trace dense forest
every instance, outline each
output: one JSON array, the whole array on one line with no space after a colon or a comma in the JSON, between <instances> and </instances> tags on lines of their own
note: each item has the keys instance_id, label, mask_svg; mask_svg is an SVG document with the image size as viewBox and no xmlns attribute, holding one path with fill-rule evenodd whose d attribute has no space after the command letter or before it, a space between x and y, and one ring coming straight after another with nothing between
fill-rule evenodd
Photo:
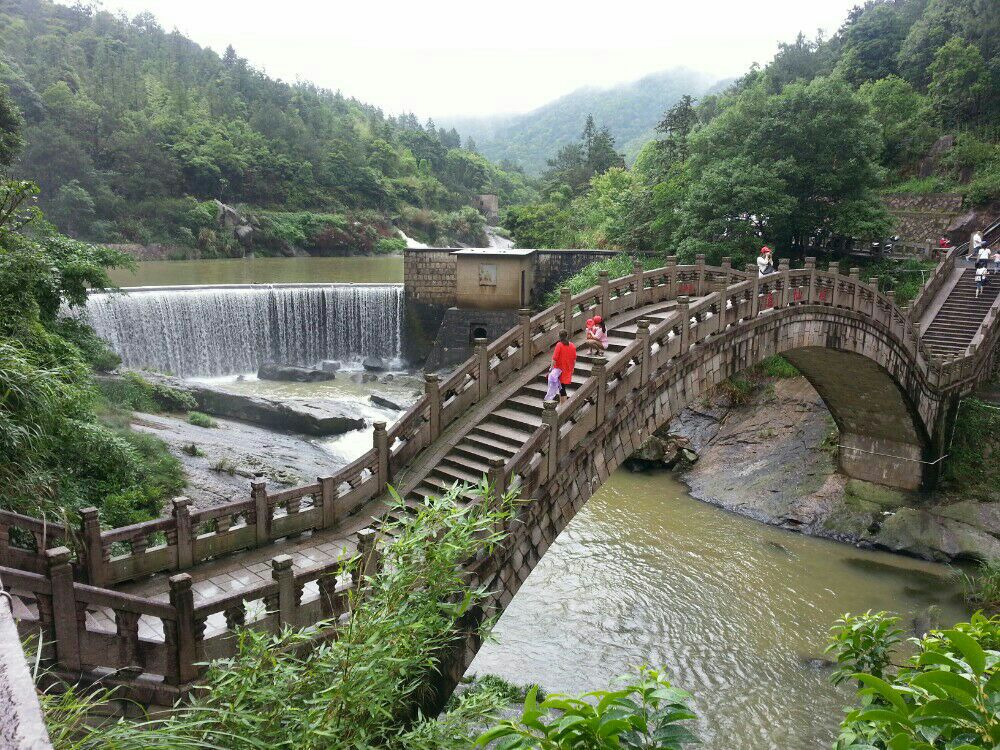
<instances>
[{"instance_id":1,"label":"dense forest","mask_svg":"<svg viewBox=\"0 0 1000 750\"><path fill-rule=\"evenodd\" d=\"M683 69L671 69L649 75L635 81L606 88L581 88L527 113L515 115L500 115L482 118L446 118L446 123L457 127L464 136L473 138L478 151L497 163L520 165L529 175L536 176L542 172L553 152L573 142L585 118L590 115L609 130L619 144L627 161L631 163L645 143L655 137L654 128L665 108L671 106L685 94L696 96L712 92L727 83L713 83L711 76Z\"/></svg>"},{"instance_id":2,"label":"dense forest","mask_svg":"<svg viewBox=\"0 0 1000 750\"><path fill-rule=\"evenodd\" d=\"M521 247L599 247L675 251L686 260L703 251L713 260L728 254L739 264L748 261L763 242L777 246L779 254L841 251L855 241L888 236L893 226L878 196L882 192L960 192L970 206L986 205L1000 197L1000 15L994 0L881 0L854 9L831 39L803 37L781 45L774 60L762 68L755 66L721 95L685 96L667 110L657 126L657 138L645 144L631 169L610 164L597 170L567 171L564 151L552 157L543 178L543 200L509 208L505 223ZM922 176L919 165L943 135L956 137ZM585 151L586 131L576 146Z\"/></svg>"},{"instance_id":3,"label":"dense forest","mask_svg":"<svg viewBox=\"0 0 1000 750\"><path fill-rule=\"evenodd\" d=\"M129 19L84 4L68 7L45 0L1 0L0 5L0 78L23 115L26 144L13 166L13 173L41 185L40 203L50 220L69 235L100 242L166 243L199 248L203 255L242 254L237 238L217 227L214 199L242 207L252 217L254 250L274 253L297 247L319 252L372 251L395 248L399 240L393 224L423 240L443 243L484 241L479 215L468 207L472 194L495 191L507 203L532 197L521 174L502 171L477 154L461 148L458 132L420 123L414 115L388 117L377 108L306 83L290 84L267 77L229 47L221 56L178 33L164 31L149 13Z\"/></svg>"}]
</instances>

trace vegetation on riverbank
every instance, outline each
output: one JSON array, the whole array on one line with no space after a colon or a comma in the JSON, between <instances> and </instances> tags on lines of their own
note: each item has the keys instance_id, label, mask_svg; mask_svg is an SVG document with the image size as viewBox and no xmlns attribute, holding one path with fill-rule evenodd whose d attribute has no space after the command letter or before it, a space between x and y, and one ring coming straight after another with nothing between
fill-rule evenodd
<instances>
[{"instance_id":1,"label":"vegetation on riverbank","mask_svg":"<svg viewBox=\"0 0 1000 750\"><path fill-rule=\"evenodd\" d=\"M129 18L86 4L68 6L44 0L16 0L0 9L0 77L26 121L25 146L13 173L42 185L41 204L58 228L73 236L99 242L171 245L197 249L205 258L243 253L246 249L216 221L215 198L249 216L260 213L260 244L254 238L252 249L264 254L281 252L299 212L319 216L318 229L294 247L369 253L377 248L377 238L395 234L394 221L408 231L407 210L427 210L446 217L468 205L473 194L497 193L505 203L529 200L535 194L520 172L503 170L463 145L457 131L419 123L413 114L389 117L378 108L307 83L289 84L266 75L229 47L221 56L174 31L164 31L150 12ZM435 238L459 239L442 233L450 219L441 219Z\"/></svg>"}]
</instances>

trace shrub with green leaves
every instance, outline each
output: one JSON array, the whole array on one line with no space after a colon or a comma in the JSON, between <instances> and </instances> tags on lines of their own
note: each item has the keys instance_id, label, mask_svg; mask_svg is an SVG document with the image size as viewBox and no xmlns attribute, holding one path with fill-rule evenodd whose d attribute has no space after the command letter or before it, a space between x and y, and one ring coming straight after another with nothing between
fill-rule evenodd
<instances>
[{"instance_id":1,"label":"shrub with green leaves","mask_svg":"<svg viewBox=\"0 0 1000 750\"><path fill-rule=\"evenodd\" d=\"M839 618L831 629L831 640L825 652L834 654L837 667L830 677L834 684L840 684L860 672L882 678L891 663L893 651L903 639L903 632L898 626L899 618L882 611L874 613L869 610L863 614L855 615L848 613Z\"/></svg>"},{"instance_id":2,"label":"shrub with green leaves","mask_svg":"<svg viewBox=\"0 0 1000 750\"><path fill-rule=\"evenodd\" d=\"M1000 747L1000 623L1000 617L989 618L977 613L969 623L960 623L950 630L932 631L921 639L909 639L916 652L899 670L880 676L862 671L852 675L860 684L857 696L860 705L849 712L843 723L835 750L970 750ZM892 651L890 644L884 643L885 650Z\"/></svg>"},{"instance_id":3,"label":"shrub with green leaves","mask_svg":"<svg viewBox=\"0 0 1000 750\"><path fill-rule=\"evenodd\" d=\"M621 677L621 689L589 692L577 697L554 694L539 702L533 687L527 695L523 711L519 718L503 722L485 732L477 739L476 747L483 747L494 741L497 750L597 750L617 748L658 748L662 750L677 750L697 741L694 735L683 723L697 718L687 705L691 697L687 692L675 687L657 670L643 667L634 674Z\"/></svg>"},{"instance_id":4,"label":"shrub with green leaves","mask_svg":"<svg viewBox=\"0 0 1000 750\"><path fill-rule=\"evenodd\" d=\"M107 400L116 406L134 411L153 412L163 411L176 412L193 410L197 405L195 398L188 392L160 383L148 381L137 372L127 372L120 378L109 379L101 382L101 390Z\"/></svg>"}]
</instances>

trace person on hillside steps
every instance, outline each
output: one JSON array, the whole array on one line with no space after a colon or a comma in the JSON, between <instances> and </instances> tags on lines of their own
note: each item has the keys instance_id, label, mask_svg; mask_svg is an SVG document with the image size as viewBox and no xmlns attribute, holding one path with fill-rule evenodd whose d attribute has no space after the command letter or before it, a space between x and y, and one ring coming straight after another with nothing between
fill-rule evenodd
<instances>
[{"instance_id":1,"label":"person on hillside steps","mask_svg":"<svg viewBox=\"0 0 1000 750\"><path fill-rule=\"evenodd\" d=\"M980 297L985 283L987 273L987 269L984 265L977 268L975 272L976 287L975 292L975 296L976 298Z\"/></svg>"},{"instance_id":2,"label":"person on hillside steps","mask_svg":"<svg viewBox=\"0 0 1000 750\"><path fill-rule=\"evenodd\" d=\"M993 275L1000 274L1000 249L998 249L993 252L992 258L993 264Z\"/></svg>"},{"instance_id":3,"label":"person on hillside steps","mask_svg":"<svg viewBox=\"0 0 1000 750\"><path fill-rule=\"evenodd\" d=\"M576 347L569 339L569 333L565 330L561 330L559 334L559 340L556 344L552 355L553 369L559 369L559 400L560 404L564 403L567 399L566 385L571 383L577 357Z\"/></svg>"},{"instance_id":4,"label":"person on hillside steps","mask_svg":"<svg viewBox=\"0 0 1000 750\"><path fill-rule=\"evenodd\" d=\"M973 235L969 245L969 254L968 259L972 259L977 255L978 251L983 244L982 234L977 231Z\"/></svg>"},{"instance_id":5,"label":"person on hillside steps","mask_svg":"<svg viewBox=\"0 0 1000 750\"><path fill-rule=\"evenodd\" d=\"M772 250L769 247L765 246L761 248L760 254L757 259L758 273L760 279L775 272Z\"/></svg>"}]
</instances>

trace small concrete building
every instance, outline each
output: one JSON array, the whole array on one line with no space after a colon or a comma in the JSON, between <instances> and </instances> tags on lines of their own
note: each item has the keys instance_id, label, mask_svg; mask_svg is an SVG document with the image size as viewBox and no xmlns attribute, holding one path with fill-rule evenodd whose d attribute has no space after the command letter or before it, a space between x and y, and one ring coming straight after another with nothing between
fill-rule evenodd
<instances>
[{"instance_id":1,"label":"small concrete building","mask_svg":"<svg viewBox=\"0 0 1000 750\"><path fill-rule=\"evenodd\" d=\"M453 251L456 263L456 304L461 309L498 310L516 310L530 305L534 284L534 250L519 249L482 248Z\"/></svg>"}]
</instances>

